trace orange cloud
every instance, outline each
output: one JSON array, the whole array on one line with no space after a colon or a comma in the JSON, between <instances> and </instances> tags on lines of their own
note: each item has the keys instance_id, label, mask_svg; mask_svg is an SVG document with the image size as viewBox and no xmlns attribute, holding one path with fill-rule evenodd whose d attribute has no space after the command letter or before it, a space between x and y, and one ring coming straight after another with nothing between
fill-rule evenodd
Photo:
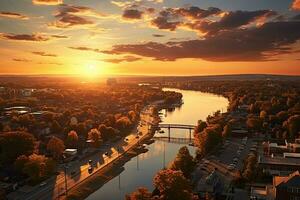
<instances>
[{"instance_id":1,"label":"orange cloud","mask_svg":"<svg viewBox=\"0 0 300 200\"><path fill-rule=\"evenodd\" d=\"M48 24L49 27L62 28L66 28L82 26L89 26L94 25L94 22L91 20L84 17L90 17L101 18L106 17L108 16L104 14L96 11L88 7L82 6L76 6L72 5L62 4L63 5L59 6L58 10L55 14L55 17L57 20Z\"/></svg>"},{"instance_id":2,"label":"orange cloud","mask_svg":"<svg viewBox=\"0 0 300 200\"><path fill-rule=\"evenodd\" d=\"M32 61L27 59L21 58L14 58L11 60L18 62L30 62Z\"/></svg>"},{"instance_id":3,"label":"orange cloud","mask_svg":"<svg viewBox=\"0 0 300 200\"><path fill-rule=\"evenodd\" d=\"M141 19L143 14L144 14L143 11L140 11L136 9L126 9L123 14L122 17L126 19Z\"/></svg>"},{"instance_id":4,"label":"orange cloud","mask_svg":"<svg viewBox=\"0 0 300 200\"><path fill-rule=\"evenodd\" d=\"M33 54L42 56L51 57L57 57L57 55L56 54L52 54L44 52L36 51L37 52L32 52Z\"/></svg>"},{"instance_id":5,"label":"orange cloud","mask_svg":"<svg viewBox=\"0 0 300 200\"><path fill-rule=\"evenodd\" d=\"M27 20L30 18L26 16L18 13L10 12L0 12L0 17L4 18L19 19L23 20Z\"/></svg>"},{"instance_id":6,"label":"orange cloud","mask_svg":"<svg viewBox=\"0 0 300 200\"><path fill-rule=\"evenodd\" d=\"M143 58L132 56L125 56L121 58L105 59L104 59L101 61L113 63L116 64L123 62L132 62L137 61L142 59Z\"/></svg>"},{"instance_id":7,"label":"orange cloud","mask_svg":"<svg viewBox=\"0 0 300 200\"><path fill-rule=\"evenodd\" d=\"M110 54L131 54L139 56L153 58L154 60L167 61L173 61L184 58L196 58L208 61L220 62L239 61L273 61L279 58L274 56L286 54L295 53L295 50L292 45L296 43L300 38L300 21L279 21L277 22L268 22L258 27L253 27L241 29L235 29L220 32L215 35L207 35L201 39L196 39L163 43L151 42L136 44L124 44L114 45L111 50L102 51L102 53Z\"/></svg>"},{"instance_id":8,"label":"orange cloud","mask_svg":"<svg viewBox=\"0 0 300 200\"><path fill-rule=\"evenodd\" d=\"M292 5L292 9L296 10L300 10L300 0L294 0L293 4Z\"/></svg>"},{"instance_id":9,"label":"orange cloud","mask_svg":"<svg viewBox=\"0 0 300 200\"><path fill-rule=\"evenodd\" d=\"M68 47L71 49L83 51L90 51L98 53L101 53L101 51L102 50L93 48L85 47Z\"/></svg>"},{"instance_id":10,"label":"orange cloud","mask_svg":"<svg viewBox=\"0 0 300 200\"><path fill-rule=\"evenodd\" d=\"M32 3L38 5L58 5L63 3L63 0L32 0Z\"/></svg>"},{"instance_id":11,"label":"orange cloud","mask_svg":"<svg viewBox=\"0 0 300 200\"><path fill-rule=\"evenodd\" d=\"M67 38L67 36L57 35L48 35L36 33L32 34L19 34L5 33L1 33L0 31L0 39L12 40L21 41L26 41L41 42L50 40L54 38L59 38L59 39L63 38Z\"/></svg>"}]
</instances>

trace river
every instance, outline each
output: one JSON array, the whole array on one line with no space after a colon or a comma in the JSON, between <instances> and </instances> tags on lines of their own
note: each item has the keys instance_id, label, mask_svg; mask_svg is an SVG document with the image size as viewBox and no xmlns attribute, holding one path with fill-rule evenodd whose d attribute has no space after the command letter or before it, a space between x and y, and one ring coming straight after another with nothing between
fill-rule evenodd
<instances>
[{"instance_id":1,"label":"river","mask_svg":"<svg viewBox=\"0 0 300 200\"><path fill-rule=\"evenodd\" d=\"M175 157L182 144L171 143L162 141L156 141L148 146L149 151L134 158L133 158L124 165L125 170L118 176L114 178L86 198L88 200L97 200L101 199L106 200L123 200L126 194L128 194L134 191L139 187L147 187L150 191L154 189L152 182L153 178L158 171L169 164ZM228 101L226 98L212 94L194 91L164 88L164 90L174 91L182 93L184 104L180 107L170 112L163 110L161 116L163 123L173 123L195 125L199 119L206 120L206 117L218 110L226 112ZM182 130L172 129L171 131L172 137L178 137L183 138L189 135L187 130ZM195 151L194 147L188 146L191 154L194 155ZM160 136L164 134L156 134Z\"/></svg>"}]
</instances>

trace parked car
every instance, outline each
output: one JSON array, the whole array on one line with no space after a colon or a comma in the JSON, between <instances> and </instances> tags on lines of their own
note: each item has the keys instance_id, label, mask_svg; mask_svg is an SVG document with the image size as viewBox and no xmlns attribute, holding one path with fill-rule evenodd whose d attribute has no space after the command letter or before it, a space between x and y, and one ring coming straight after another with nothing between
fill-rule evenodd
<instances>
[{"instance_id":1,"label":"parked car","mask_svg":"<svg viewBox=\"0 0 300 200\"><path fill-rule=\"evenodd\" d=\"M47 182L42 182L38 185L41 187L45 186L46 184L47 186Z\"/></svg>"}]
</instances>

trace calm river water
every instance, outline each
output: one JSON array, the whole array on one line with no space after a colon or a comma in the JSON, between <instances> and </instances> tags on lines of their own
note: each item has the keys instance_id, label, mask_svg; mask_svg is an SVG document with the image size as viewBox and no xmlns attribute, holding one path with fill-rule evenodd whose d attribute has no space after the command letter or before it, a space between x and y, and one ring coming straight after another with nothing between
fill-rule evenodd
<instances>
[{"instance_id":1,"label":"calm river water","mask_svg":"<svg viewBox=\"0 0 300 200\"><path fill-rule=\"evenodd\" d=\"M140 187L147 187L150 191L154 189L152 182L154 175L161 169L169 164L175 157L179 149L184 145L180 144L170 143L162 141L156 141L147 147L149 151L132 159L124 165L125 170L118 176L114 178L90 195L86 200L123 200L126 194L130 193ZM207 93L193 91L165 88L164 90L176 91L182 93L184 104L180 107L171 112L162 111L162 123L173 123L195 125L199 119L206 120L207 116L218 110L226 112L228 104L228 100L223 97ZM182 130L172 129L171 131L172 137L177 137L181 138L186 137L189 135L187 130ZM196 153L194 147L188 146L191 153L192 154Z\"/></svg>"}]
</instances>

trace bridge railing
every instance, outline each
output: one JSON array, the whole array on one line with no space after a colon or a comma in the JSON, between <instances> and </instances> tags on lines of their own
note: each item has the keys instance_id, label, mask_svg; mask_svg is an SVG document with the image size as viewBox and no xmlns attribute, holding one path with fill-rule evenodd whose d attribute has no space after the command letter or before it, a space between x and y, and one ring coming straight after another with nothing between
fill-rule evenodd
<instances>
[{"instance_id":1,"label":"bridge railing","mask_svg":"<svg viewBox=\"0 0 300 200\"><path fill-rule=\"evenodd\" d=\"M182 124L159 124L158 127L163 128L184 128L193 129L197 126L194 125Z\"/></svg>"}]
</instances>

